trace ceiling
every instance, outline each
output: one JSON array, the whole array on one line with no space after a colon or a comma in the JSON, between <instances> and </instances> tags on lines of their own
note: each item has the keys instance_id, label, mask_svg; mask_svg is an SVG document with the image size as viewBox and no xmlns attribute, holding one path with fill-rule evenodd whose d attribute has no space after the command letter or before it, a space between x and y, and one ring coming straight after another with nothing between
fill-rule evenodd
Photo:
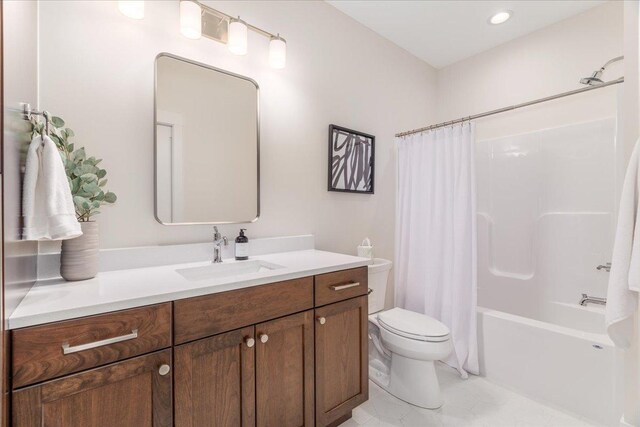
<instances>
[{"instance_id":1,"label":"ceiling","mask_svg":"<svg viewBox=\"0 0 640 427\"><path fill-rule=\"evenodd\" d=\"M425 61L436 68L441 68L582 12L606 1L553 0L477 1L416 1L398 0L394 1L326 0L332 5L374 31ZM501 25L490 25L487 20L496 12L507 9L513 12L511 19Z\"/></svg>"}]
</instances>

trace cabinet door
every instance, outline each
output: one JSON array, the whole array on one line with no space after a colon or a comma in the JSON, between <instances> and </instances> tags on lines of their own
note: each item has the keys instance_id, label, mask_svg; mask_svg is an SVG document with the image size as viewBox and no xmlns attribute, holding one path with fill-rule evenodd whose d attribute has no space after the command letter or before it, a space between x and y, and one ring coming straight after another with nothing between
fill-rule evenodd
<instances>
[{"instance_id":1,"label":"cabinet door","mask_svg":"<svg viewBox=\"0 0 640 427\"><path fill-rule=\"evenodd\" d=\"M313 310L304 312L256 325L256 423L258 427L297 427L314 425L314 351Z\"/></svg>"},{"instance_id":2,"label":"cabinet door","mask_svg":"<svg viewBox=\"0 0 640 427\"><path fill-rule=\"evenodd\" d=\"M254 366L255 354L254 327L251 326L178 346L175 349L175 409L176 427L247 427L255 425L255 387Z\"/></svg>"},{"instance_id":3,"label":"cabinet door","mask_svg":"<svg viewBox=\"0 0 640 427\"><path fill-rule=\"evenodd\" d=\"M315 310L316 398L316 422L318 426L326 426L343 417L348 416L351 410L368 399L367 296L362 296L322 307Z\"/></svg>"},{"instance_id":4,"label":"cabinet door","mask_svg":"<svg viewBox=\"0 0 640 427\"><path fill-rule=\"evenodd\" d=\"M15 391L13 395L13 427L132 427L168 427L173 425L172 414L171 350L164 350L58 379L38 385Z\"/></svg>"}]
</instances>

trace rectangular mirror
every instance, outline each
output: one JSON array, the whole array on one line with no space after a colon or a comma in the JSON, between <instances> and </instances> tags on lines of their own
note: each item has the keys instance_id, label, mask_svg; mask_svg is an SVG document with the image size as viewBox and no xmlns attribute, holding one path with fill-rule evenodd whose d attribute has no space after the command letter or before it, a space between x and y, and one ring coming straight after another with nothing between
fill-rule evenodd
<instances>
[{"instance_id":1,"label":"rectangular mirror","mask_svg":"<svg viewBox=\"0 0 640 427\"><path fill-rule=\"evenodd\" d=\"M259 87L252 79L164 53L155 58L155 216L159 222L166 225L243 223L255 221L259 215L259 110L258 105Z\"/></svg>"}]
</instances>

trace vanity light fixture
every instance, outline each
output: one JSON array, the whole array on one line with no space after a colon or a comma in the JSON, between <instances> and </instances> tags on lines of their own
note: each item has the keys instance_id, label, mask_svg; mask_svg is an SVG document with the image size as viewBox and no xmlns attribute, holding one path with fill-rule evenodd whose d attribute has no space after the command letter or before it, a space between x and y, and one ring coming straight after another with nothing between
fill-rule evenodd
<instances>
[{"instance_id":1,"label":"vanity light fixture","mask_svg":"<svg viewBox=\"0 0 640 427\"><path fill-rule=\"evenodd\" d=\"M201 17L201 34L205 37L227 45L229 50L236 55L245 55L248 49L248 34L249 30L269 39L269 63L271 67L280 69L285 67L286 61L286 40L278 34L274 34L252 25L242 20L238 17L232 16L203 4L196 0L190 1L200 6L202 12Z\"/></svg>"},{"instance_id":2,"label":"vanity light fixture","mask_svg":"<svg viewBox=\"0 0 640 427\"><path fill-rule=\"evenodd\" d=\"M501 24L505 22L511 18L513 14L513 12L509 10L506 10L498 12L489 18L489 23L493 25L497 25Z\"/></svg>"},{"instance_id":3,"label":"vanity light fixture","mask_svg":"<svg viewBox=\"0 0 640 427\"><path fill-rule=\"evenodd\" d=\"M139 20L144 18L144 11L145 5L143 0L118 0L118 8L121 13L130 18Z\"/></svg>"},{"instance_id":4,"label":"vanity light fixture","mask_svg":"<svg viewBox=\"0 0 640 427\"><path fill-rule=\"evenodd\" d=\"M180 32L186 37L190 39L197 39L201 38L202 32L202 11L200 5L196 2L188 0L180 0Z\"/></svg>"},{"instance_id":5,"label":"vanity light fixture","mask_svg":"<svg viewBox=\"0 0 640 427\"><path fill-rule=\"evenodd\" d=\"M227 45L230 52L237 55L246 55L248 48L248 29L269 39L269 52L268 56L270 67L281 70L286 64L286 41L280 34L276 35L250 24L240 19L219 11L203 4L197 0L180 0L179 4L180 16L180 33L190 39L199 39L203 36ZM145 1L141 0L118 0L118 9L125 15L134 19L140 19L144 18Z\"/></svg>"},{"instance_id":6,"label":"vanity light fixture","mask_svg":"<svg viewBox=\"0 0 640 427\"><path fill-rule=\"evenodd\" d=\"M281 69L285 67L286 63L286 42L279 34L274 37L271 37L269 45L269 60L270 66L277 69Z\"/></svg>"},{"instance_id":7,"label":"vanity light fixture","mask_svg":"<svg viewBox=\"0 0 640 427\"><path fill-rule=\"evenodd\" d=\"M248 29L246 23L239 18L231 18L228 28L228 38L227 45L230 52L237 55L245 55L247 52L247 45Z\"/></svg>"}]
</instances>

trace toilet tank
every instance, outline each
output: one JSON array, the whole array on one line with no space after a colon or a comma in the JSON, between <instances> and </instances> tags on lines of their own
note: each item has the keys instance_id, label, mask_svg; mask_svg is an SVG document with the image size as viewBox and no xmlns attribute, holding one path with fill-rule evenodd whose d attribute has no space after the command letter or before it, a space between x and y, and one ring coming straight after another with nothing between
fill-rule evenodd
<instances>
[{"instance_id":1,"label":"toilet tank","mask_svg":"<svg viewBox=\"0 0 640 427\"><path fill-rule=\"evenodd\" d=\"M372 292L369 296L368 303L368 313L371 314L384 310L385 299L389 274L392 266L392 262L388 260L378 258L374 258L368 268L368 285Z\"/></svg>"}]
</instances>

